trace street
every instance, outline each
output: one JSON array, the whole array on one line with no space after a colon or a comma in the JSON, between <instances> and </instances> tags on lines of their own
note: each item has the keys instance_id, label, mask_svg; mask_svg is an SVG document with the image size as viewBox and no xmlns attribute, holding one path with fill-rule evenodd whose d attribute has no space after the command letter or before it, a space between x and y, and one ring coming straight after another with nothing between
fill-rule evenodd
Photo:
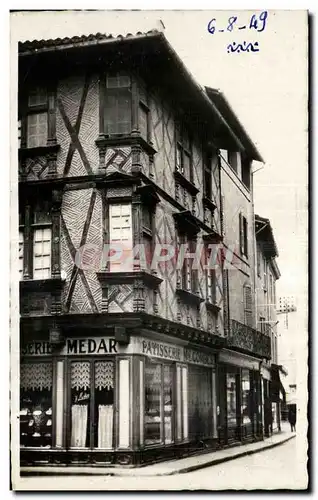
<instances>
[{"instance_id":1,"label":"street","mask_svg":"<svg viewBox=\"0 0 318 500\"><path fill-rule=\"evenodd\" d=\"M81 478L77 476L69 477L53 476L36 478L37 489L48 489L48 484L54 489L70 490L78 488L80 483L82 489L115 490L195 490L254 489L305 489L307 485L306 464L303 459L299 459L300 454L297 444L297 439L292 439L286 443L271 449L214 466L179 475L155 477L104 477L98 476ZM86 486L84 486L84 478Z\"/></svg>"}]
</instances>

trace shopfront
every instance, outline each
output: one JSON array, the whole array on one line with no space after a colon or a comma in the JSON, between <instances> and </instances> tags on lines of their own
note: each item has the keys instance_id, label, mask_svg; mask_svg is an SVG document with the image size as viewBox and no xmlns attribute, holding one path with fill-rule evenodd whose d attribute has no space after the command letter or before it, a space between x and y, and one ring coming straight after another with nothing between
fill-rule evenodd
<instances>
[{"instance_id":1,"label":"shopfront","mask_svg":"<svg viewBox=\"0 0 318 500\"><path fill-rule=\"evenodd\" d=\"M257 438L261 436L262 430L262 409L261 380L259 370L259 361L255 358L224 350L220 352L218 367L218 432L220 443L230 443Z\"/></svg>"},{"instance_id":2,"label":"shopfront","mask_svg":"<svg viewBox=\"0 0 318 500\"><path fill-rule=\"evenodd\" d=\"M67 338L62 346L53 349L48 341L38 340L22 345L20 376L21 385L20 398L20 427L21 465L34 464L131 465L186 453L191 443L216 440L216 403L215 354L199 347L166 342L146 337L131 337L129 345L121 345L112 337L89 337Z\"/></svg>"}]
</instances>

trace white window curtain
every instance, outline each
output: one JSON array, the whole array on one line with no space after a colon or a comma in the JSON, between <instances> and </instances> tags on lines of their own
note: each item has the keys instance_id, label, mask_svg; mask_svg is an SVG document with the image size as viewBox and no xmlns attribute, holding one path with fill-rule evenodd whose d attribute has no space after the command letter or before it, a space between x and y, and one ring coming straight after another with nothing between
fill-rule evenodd
<instances>
[{"instance_id":1,"label":"white window curtain","mask_svg":"<svg viewBox=\"0 0 318 500\"><path fill-rule=\"evenodd\" d=\"M98 448L112 448L113 424L113 405L99 405L98 408Z\"/></svg>"},{"instance_id":2,"label":"white window curtain","mask_svg":"<svg viewBox=\"0 0 318 500\"><path fill-rule=\"evenodd\" d=\"M78 404L72 406L72 426L71 443L71 447L77 447L81 448L85 447L86 443L87 421L88 413L88 409L87 405L76 405Z\"/></svg>"},{"instance_id":3,"label":"white window curtain","mask_svg":"<svg viewBox=\"0 0 318 500\"><path fill-rule=\"evenodd\" d=\"M51 228L45 227L47 228L39 228L34 230L34 237L33 260L33 279L46 279L50 277L51 273Z\"/></svg>"}]
</instances>

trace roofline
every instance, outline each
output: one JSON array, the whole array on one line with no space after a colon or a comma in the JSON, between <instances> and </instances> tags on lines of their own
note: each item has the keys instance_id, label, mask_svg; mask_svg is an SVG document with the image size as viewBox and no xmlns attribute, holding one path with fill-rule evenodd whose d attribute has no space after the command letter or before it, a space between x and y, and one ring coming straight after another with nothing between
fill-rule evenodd
<instances>
[{"instance_id":1,"label":"roofline","mask_svg":"<svg viewBox=\"0 0 318 500\"><path fill-rule=\"evenodd\" d=\"M261 222L265 224L265 228L266 226L269 228L271 236L274 246L277 258L279 256L279 254L276 242L274 236L273 229L271 225L270 220L266 218L264 218L256 214L254 216L255 222ZM257 239L257 235L256 233L256 237Z\"/></svg>"},{"instance_id":2,"label":"roofline","mask_svg":"<svg viewBox=\"0 0 318 500\"><path fill-rule=\"evenodd\" d=\"M46 40L36 41L37 40L21 42L19 44L19 49L23 49L23 45L34 45L35 48L19 51L19 57L28 57L35 56L46 53L46 54L73 49L81 49L85 48L109 45L126 41L139 41L153 39L157 39L162 42L174 61L190 84L213 114L226 128L239 148L245 150L244 146L239 138L234 132L223 116L208 96L204 88L196 81L179 56L165 36L162 31L152 30L146 33L139 32L135 35L129 34L125 36L121 35L114 37L111 35L104 35L100 33L86 36L51 40L46 41L50 46L36 48L37 43L44 42ZM63 43L68 39L70 43Z\"/></svg>"},{"instance_id":3,"label":"roofline","mask_svg":"<svg viewBox=\"0 0 318 500\"><path fill-rule=\"evenodd\" d=\"M264 163L266 162L264 160L254 143L243 125L238 118L232 107L227 99L221 90L212 88L206 86L205 88L207 93L214 94L216 94L221 97L224 102L228 108L229 112L234 116L238 123L240 129L241 129L242 133L245 137L246 140L249 144L251 148L254 152L255 160Z\"/></svg>"}]
</instances>

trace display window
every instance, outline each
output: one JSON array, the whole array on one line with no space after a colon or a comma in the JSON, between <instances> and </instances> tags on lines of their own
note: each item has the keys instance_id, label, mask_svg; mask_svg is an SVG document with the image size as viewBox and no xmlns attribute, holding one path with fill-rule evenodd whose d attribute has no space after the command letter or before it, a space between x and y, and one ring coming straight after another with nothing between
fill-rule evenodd
<instances>
[{"instance_id":1,"label":"display window","mask_svg":"<svg viewBox=\"0 0 318 500\"><path fill-rule=\"evenodd\" d=\"M21 364L20 375L20 443L22 447L40 447L51 448L52 444L52 381L53 377L52 362L25 362Z\"/></svg>"}]
</instances>

